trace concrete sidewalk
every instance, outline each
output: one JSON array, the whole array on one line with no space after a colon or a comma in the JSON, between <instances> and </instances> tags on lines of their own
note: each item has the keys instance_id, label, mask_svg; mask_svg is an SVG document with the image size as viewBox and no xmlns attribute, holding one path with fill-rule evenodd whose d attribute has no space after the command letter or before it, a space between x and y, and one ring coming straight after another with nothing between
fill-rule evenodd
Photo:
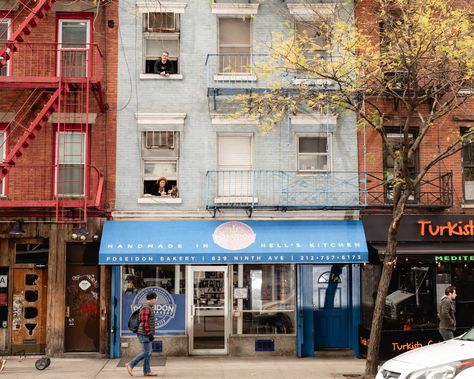
<instances>
[{"instance_id":1,"label":"concrete sidewalk","mask_svg":"<svg viewBox=\"0 0 474 379\"><path fill-rule=\"evenodd\" d=\"M161 378L174 379L216 379L220 378L229 379L304 379L308 378L321 379L347 379L343 374L362 374L365 361L353 358L308 358L304 359L271 357L265 358L196 357L171 357L166 360L165 366L152 368ZM124 367L116 367L120 360L92 359L53 358L50 367L41 372L34 368L35 359L31 359L20 362L13 360L8 361L4 370L0 375L0 378L9 378L28 379L32 378L71 379L109 378L118 379L130 378ZM142 368L138 367L134 369L134 377L143 377Z\"/></svg>"}]
</instances>

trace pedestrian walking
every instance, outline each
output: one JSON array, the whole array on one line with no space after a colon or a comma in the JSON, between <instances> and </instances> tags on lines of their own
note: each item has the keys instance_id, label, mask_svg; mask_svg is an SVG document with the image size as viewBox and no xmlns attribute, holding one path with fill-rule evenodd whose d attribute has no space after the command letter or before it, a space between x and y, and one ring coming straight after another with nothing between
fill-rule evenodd
<instances>
[{"instance_id":1,"label":"pedestrian walking","mask_svg":"<svg viewBox=\"0 0 474 379\"><path fill-rule=\"evenodd\" d=\"M128 363L125 366L129 375L133 377L133 368L142 360L144 361L143 366L143 370L144 376L159 376L151 371L150 362L152 354L152 341L154 340L155 326L155 314L153 308L157 301L157 297L156 293L149 293L146 297L146 303L141 308L139 314L139 321L137 333L137 336L142 346L142 352L136 356Z\"/></svg>"},{"instance_id":2,"label":"pedestrian walking","mask_svg":"<svg viewBox=\"0 0 474 379\"><path fill-rule=\"evenodd\" d=\"M457 295L456 291L456 287L450 286L445 289L445 294L442 298L440 304L440 309L439 316L440 320L439 327L439 331L444 340L448 340L454 338L454 331L456 330L455 309L454 301Z\"/></svg>"}]
</instances>

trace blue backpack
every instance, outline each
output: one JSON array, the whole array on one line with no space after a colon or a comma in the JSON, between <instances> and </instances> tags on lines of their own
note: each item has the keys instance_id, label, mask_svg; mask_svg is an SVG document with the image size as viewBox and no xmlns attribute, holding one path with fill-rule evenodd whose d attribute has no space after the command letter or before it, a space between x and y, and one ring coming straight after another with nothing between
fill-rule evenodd
<instances>
[{"instance_id":1,"label":"blue backpack","mask_svg":"<svg viewBox=\"0 0 474 379\"><path fill-rule=\"evenodd\" d=\"M128 329L134 333L136 334L138 332L139 324L139 314L141 310L141 307L132 312L132 313L129 318L128 323Z\"/></svg>"}]
</instances>

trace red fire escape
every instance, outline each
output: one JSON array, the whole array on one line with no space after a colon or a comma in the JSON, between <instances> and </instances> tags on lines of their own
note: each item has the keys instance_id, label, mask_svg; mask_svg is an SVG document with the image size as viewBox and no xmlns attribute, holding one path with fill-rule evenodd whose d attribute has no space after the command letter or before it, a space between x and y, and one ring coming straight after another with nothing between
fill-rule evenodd
<instances>
[{"instance_id":1,"label":"red fire escape","mask_svg":"<svg viewBox=\"0 0 474 379\"><path fill-rule=\"evenodd\" d=\"M100 112L104 111L103 94L101 83L102 72L101 51L95 43L82 46L53 43L39 43L26 40L57 0L39 0L33 9L25 6L15 14L28 13L21 23L0 48L0 68L4 71L0 78L0 91L5 95L1 97L10 101L6 114L14 115L9 119L5 129L8 136L3 143L4 158L0 165L0 182L2 193L0 208L11 210L28 208L31 215L53 216L58 223L86 223L88 211L101 212L103 208L104 175L91 164L88 152L90 140L90 108L95 101Z\"/></svg>"}]
</instances>

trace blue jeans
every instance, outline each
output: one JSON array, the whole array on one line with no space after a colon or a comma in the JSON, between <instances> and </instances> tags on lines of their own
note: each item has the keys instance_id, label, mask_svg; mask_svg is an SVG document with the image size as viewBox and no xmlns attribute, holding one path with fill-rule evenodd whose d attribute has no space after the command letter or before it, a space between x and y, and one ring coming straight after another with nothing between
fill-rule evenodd
<instances>
[{"instance_id":1,"label":"blue jeans","mask_svg":"<svg viewBox=\"0 0 474 379\"><path fill-rule=\"evenodd\" d=\"M144 374L151 373L150 361L152 354L152 341L149 340L148 336L140 335L139 333L138 338L142 345L143 351L132 359L129 363L129 365L132 369L142 360L144 360L143 366L143 370Z\"/></svg>"}]
</instances>

